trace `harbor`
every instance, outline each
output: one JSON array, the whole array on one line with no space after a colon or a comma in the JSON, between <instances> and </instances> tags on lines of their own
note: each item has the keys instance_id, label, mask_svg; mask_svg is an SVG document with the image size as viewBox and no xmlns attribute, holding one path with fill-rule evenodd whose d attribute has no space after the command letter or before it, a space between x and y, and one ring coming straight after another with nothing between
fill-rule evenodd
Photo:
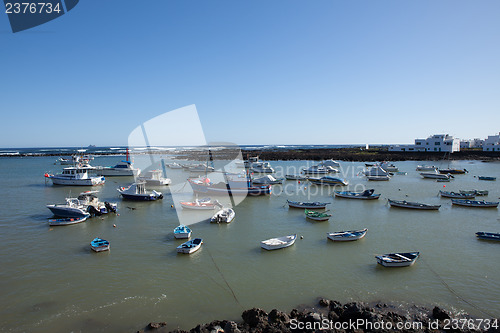
<instances>
[{"instance_id":1,"label":"harbor","mask_svg":"<svg viewBox=\"0 0 500 333\"><path fill-rule=\"evenodd\" d=\"M125 188L135 181L132 176L106 177L105 184L94 186L64 186L47 183L43 172L57 173L63 166L54 165L54 156L1 158L1 183L10 194L1 198L4 209L2 221L2 289L7 291L2 306L5 310L0 331L136 331L150 322L166 322L168 331L178 328L185 330L218 319L240 321L242 312L253 307L289 312L301 304L315 304L318 297L347 302L410 304L431 308L438 306L456 314L465 312L476 318L500 317L498 282L499 268L492 264L500 253L498 241L481 239L476 233L499 233L498 208L465 207L452 204L452 199L439 196L440 192L480 191L488 194L471 200L499 201L500 193L496 181L479 180L479 176L500 177L498 163L469 160L432 162L440 169L468 170L445 183L422 177L417 169L429 161L394 161L387 181L368 180L365 162L339 161L338 172L330 174L346 181L347 185L314 184L306 180L285 180L280 184L273 184L270 193L243 198L232 205L231 197L214 197L222 206L234 208L230 223L211 223L210 217L217 213L218 205L209 210L175 209L180 201L196 202L193 193L179 193L174 179L203 179L204 174L195 175L183 168L166 168L166 176L174 181L171 185L146 185L147 190L163 194L162 200L147 201L123 200L118 189ZM53 216L46 206L77 195L83 191L97 189L99 201L117 203L117 212L89 218L80 223L63 226L50 226L48 222ZM305 160L269 161L276 179L298 174L317 165L318 161ZM189 224L191 240L200 239L194 254L178 253L178 247L188 239L176 239L173 232L180 222L192 218L197 222ZM375 256L411 253L419 251L419 257L408 267L382 267ZM328 218L311 219L304 216L304 209L289 207L288 199L300 208L300 203L321 202ZM424 211L390 207L388 199L439 206L437 210ZM270 251L261 247L261 242L287 235L297 235L292 244ZM96 156L91 165L116 165L124 156ZM334 241L329 235L365 231L351 241ZM97 237L108 242L105 251L95 252L89 243ZM135 167L147 162L149 156L133 155ZM165 163L197 164L180 157ZM370 200L351 200L373 195L381 196ZM233 171L243 173L245 168L235 166ZM158 161L152 168L162 169ZM335 197L336 193L344 193L344 197Z\"/></svg>"}]
</instances>

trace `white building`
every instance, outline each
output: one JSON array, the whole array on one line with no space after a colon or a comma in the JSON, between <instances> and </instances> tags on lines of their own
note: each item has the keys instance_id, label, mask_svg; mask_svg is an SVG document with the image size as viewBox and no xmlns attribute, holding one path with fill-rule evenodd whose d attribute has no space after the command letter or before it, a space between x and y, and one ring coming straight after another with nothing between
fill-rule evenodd
<instances>
[{"instance_id":1,"label":"white building","mask_svg":"<svg viewBox=\"0 0 500 333\"><path fill-rule=\"evenodd\" d=\"M473 139L463 140L460 141L460 147L461 149L474 148L482 148L484 140L477 138Z\"/></svg>"},{"instance_id":2,"label":"white building","mask_svg":"<svg viewBox=\"0 0 500 333\"><path fill-rule=\"evenodd\" d=\"M489 136L488 137L484 142L483 145L483 151L500 151L500 132L499 135Z\"/></svg>"},{"instance_id":3,"label":"white building","mask_svg":"<svg viewBox=\"0 0 500 333\"><path fill-rule=\"evenodd\" d=\"M456 152L460 151L460 140L455 138L447 134L438 134L429 137L426 139L415 139L415 143L412 145L392 145L389 147L389 151L410 151L433 152Z\"/></svg>"}]
</instances>

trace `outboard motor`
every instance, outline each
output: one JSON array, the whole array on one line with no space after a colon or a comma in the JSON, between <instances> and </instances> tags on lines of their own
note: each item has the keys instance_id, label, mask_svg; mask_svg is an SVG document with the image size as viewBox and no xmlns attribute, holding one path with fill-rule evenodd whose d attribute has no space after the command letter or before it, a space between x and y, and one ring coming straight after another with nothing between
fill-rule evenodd
<instances>
[{"instance_id":1,"label":"outboard motor","mask_svg":"<svg viewBox=\"0 0 500 333\"><path fill-rule=\"evenodd\" d=\"M116 213L116 207L115 207L108 202L106 201L105 200L104 204L106 208L108 213L111 212Z\"/></svg>"},{"instance_id":2,"label":"outboard motor","mask_svg":"<svg viewBox=\"0 0 500 333\"><path fill-rule=\"evenodd\" d=\"M87 208L87 212L92 216L99 216L103 214L93 206L91 205L90 204Z\"/></svg>"}]
</instances>

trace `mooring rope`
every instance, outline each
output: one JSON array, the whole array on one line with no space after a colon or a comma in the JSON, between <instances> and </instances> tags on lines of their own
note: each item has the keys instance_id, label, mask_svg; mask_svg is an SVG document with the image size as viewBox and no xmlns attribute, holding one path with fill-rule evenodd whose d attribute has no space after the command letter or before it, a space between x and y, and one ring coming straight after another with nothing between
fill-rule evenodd
<instances>
[{"instance_id":1,"label":"mooring rope","mask_svg":"<svg viewBox=\"0 0 500 333\"><path fill-rule=\"evenodd\" d=\"M209 255L217 270L223 279L225 283L229 289L233 297L239 306L243 309L244 309L240 302L239 301L235 293L227 281L222 272L219 268L213 257L208 249L208 247L205 247L206 251Z\"/></svg>"},{"instance_id":2,"label":"mooring rope","mask_svg":"<svg viewBox=\"0 0 500 333\"><path fill-rule=\"evenodd\" d=\"M482 309L476 305L462 297L452 288L446 282L428 263L424 260L421 260L424 258L420 258L420 261L424 262L424 263L429 269L441 282L448 290L460 300L474 308L484 314L491 317L491 318L495 318L495 316Z\"/></svg>"}]
</instances>

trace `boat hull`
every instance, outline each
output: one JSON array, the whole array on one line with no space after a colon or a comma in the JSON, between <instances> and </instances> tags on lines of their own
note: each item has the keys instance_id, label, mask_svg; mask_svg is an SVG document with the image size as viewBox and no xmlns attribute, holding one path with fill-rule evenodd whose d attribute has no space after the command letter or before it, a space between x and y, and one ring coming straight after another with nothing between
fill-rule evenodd
<instances>
[{"instance_id":1,"label":"boat hull","mask_svg":"<svg viewBox=\"0 0 500 333\"><path fill-rule=\"evenodd\" d=\"M479 239L486 240L500 241L500 233L495 233L481 232L477 232L476 235Z\"/></svg>"},{"instance_id":2,"label":"boat hull","mask_svg":"<svg viewBox=\"0 0 500 333\"><path fill-rule=\"evenodd\" d=\"M355 241L361 239L365 236L367 232L367 228L364 228L366 229L351 231L344 231L340 232L328 233L328 234L327 238L333 241L338 241L342 242L347 241Z\"/></svg>"},{"instance_id":3,"label":"boat hull","mask_svg":"<svg viewBox=\"0 0 500 333\"><path fill-rule=\"evenodd\" d=\"M88 217L89 213L84 210L84 209L73 207L54 205L47 205L47 207L54 215L59 217L74 218Z\"/></svg>"},{"instance_id":4,"label":"boat hull","mask_svg":"<svg viewBox=\"0 0 500 333\"><path fill-rule=\"evenodd\" d=\"M333 193L335 193L335 197L350 199L367 200L374 200L379 199L379 198L381 194L373 194L369 196L357 195L349 194L342 192L337 192L337 191Z\"/></svg>"},{"instance_id":5,"label":"boat hull","mask_svg":"<svg viewBox=\"0 0 500 333\"><path fill-rule=\"evenodd\" d=\"M262 248L269 251L271 250L275 250L285 248L292 246L295 242L297 235L289 235L291 236L287 236L278 238L270 239L265 241L261 241L261 248ZM280 240L282 239L287 239L280 242L276 242L274 245L273 242L275 240Z\"/></svg>"},{"instance_id":6,"label":"boat hull","mask_svg":"<svg viewBox=\"0 0 500 333\"><path fill-rule=\"evenodd\" d=\"M177 247L177 253L188 254L194 253L200 249L203 242L201 239L194 239L194 240L184 243Z\"/></svg>"},{"instance_id":7,"label":"boat hull","mask_svg":"<svg viewBox=\"0 0 500 333\"><path fill-rule=\"evenodd\" d=\"M402 201L403 202L395 201L388 199L389 203L391 207L422 210L438 210L442 206L440 205L433 205L418 203Z\"/></svg>"},{"instance_id":8,"label":"boat hull","mask_svg":"<svg viewBox=\"0 0 500 333\"><path fill-rule=\"evenodd\" d=\"M155 201L163 198L163 196L162 195L158 196L146 194L132 194L120 193L122 196L124 200L137 201Z\"/></svg>"},{"instance_id":9,"label":"boat hull","mask_svg":"<svg viewBox=\"0 0 500 333\"><path fill-rule=\"evenodd\" d=\"M382 255L377 257L376 255L377 263L385 267L406 267L411 266L415 263L419 256L419 252L414 252L412 253L408 253L388 254ZM403 260L403 258L407 259L409 260ZM400 257L396 256L400 254Z\"/></svg>"},{"instance_id":10,"label":"boat hull","mask_svg":"<svg viewBox=\"0 0 500 333\"><path fill-rule=\"evenodd\" d=\"M296 202L286 200L290 208L310 209L325 209L327 204L330 204L328 203L318 203L315 205L308 203Z\"/></svg>"},{"instance_id":11,"label":"boat hull","mask_svg":"<svg viewBox=\"0 0 500 333\"><path fill-rule=\"evenodd\" d=\"M93 186L102 185L106 182L104 177L93 177L86 179L70 179L63 177L62 177L53 176L49 178L52 180L53 185L59 185L80 186Z\"/></svg>"},{"instance_id":12,"label":"boat hull","mask_svg":"<svg viewBox=\"0 0 500 333\"><path fill-rule=\"evenodd\" d=\"M499 202L494 202L476 201L468 200L452 199L452 204L455 205L467 207L480 208L497 208L499 204Z\"/></svg>"},{"instance_id":13,"label":"boat hull","mask_svg":"<svg viewBox=\"0 0 500 333\"><path fill-rule=\"evenodd\" d=\"M60 226L71 225L80 223L85 222L88 217L88 213L87 216L82 217L78 218L74 218L54 219L50 219L49 222L48 220L49 226Z\"/></svg>"}]
</instances>

